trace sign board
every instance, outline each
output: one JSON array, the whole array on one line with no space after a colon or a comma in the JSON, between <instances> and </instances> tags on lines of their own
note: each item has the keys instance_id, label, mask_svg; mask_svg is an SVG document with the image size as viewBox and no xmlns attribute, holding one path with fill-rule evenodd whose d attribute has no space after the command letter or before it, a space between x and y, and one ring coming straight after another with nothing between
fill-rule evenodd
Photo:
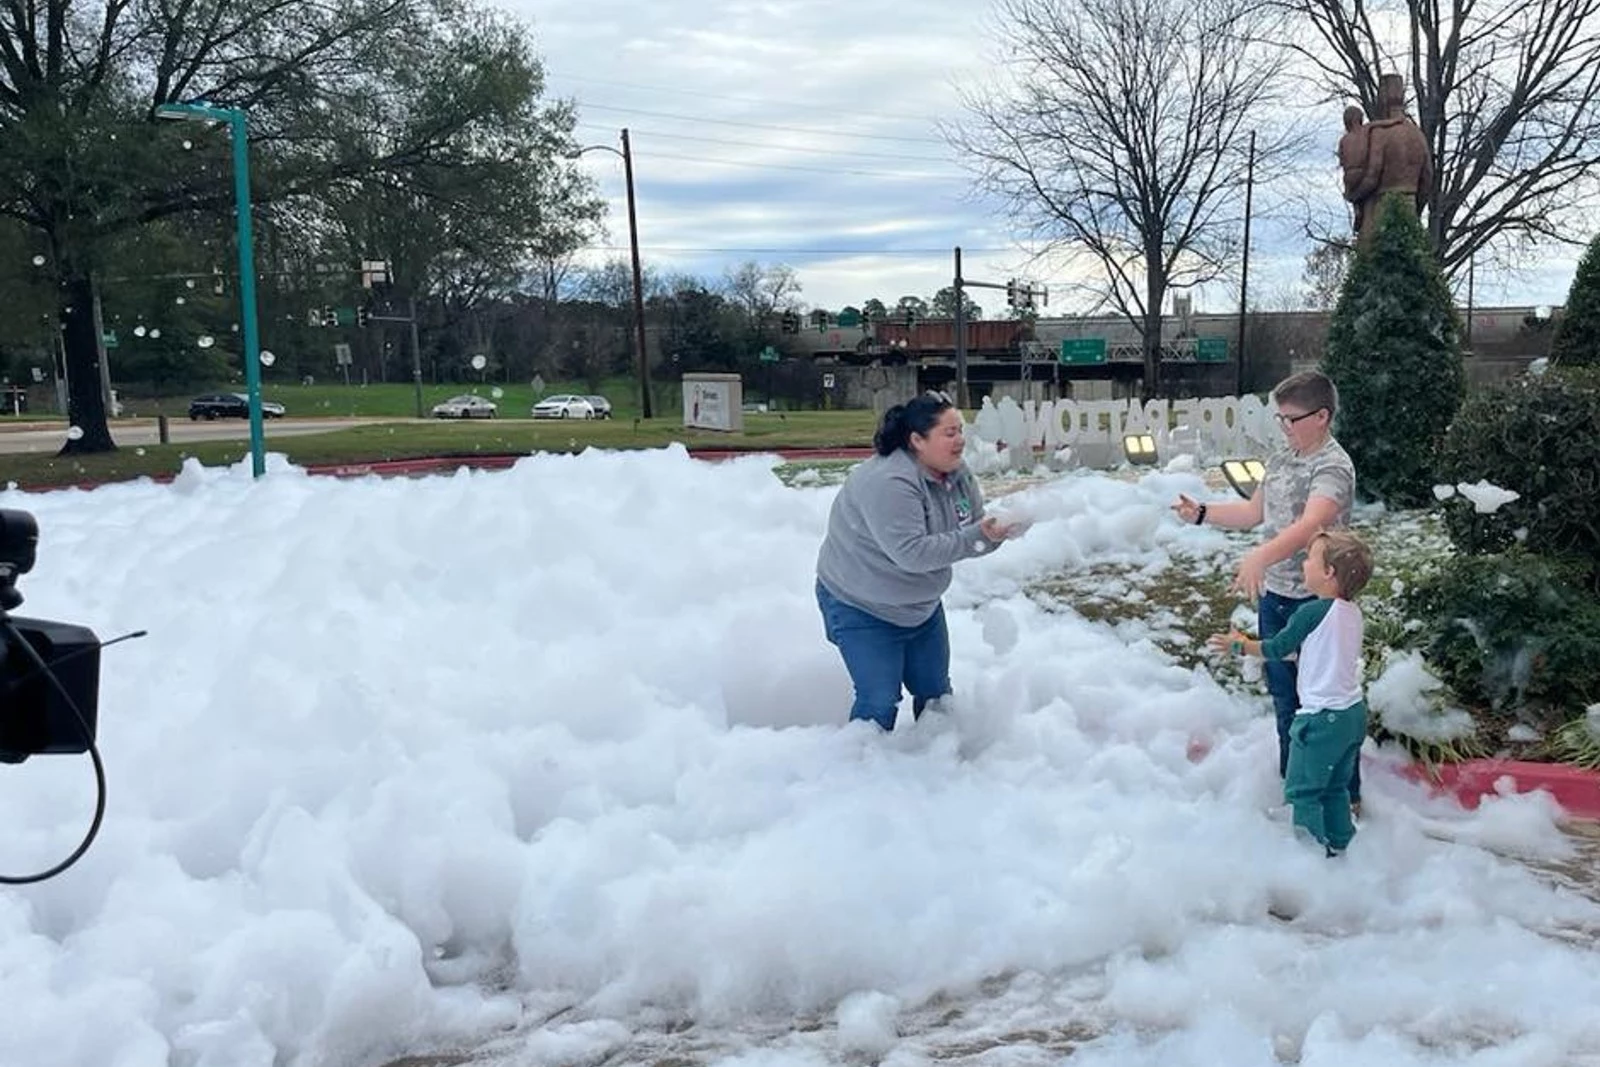
<instances>
[{"instance_id":1,"label":"sign board","mask_svg":"<svg viewBox=\"0 0 1600 1067\"><path fill-rule=\"evenodd\" d=\"M1228 361L1228 342L1226 338L1198 338L1196 344L1196 362L1222 363Z\"/></svg>"},{"instance_id":2,"label":"sign board","mask_svg":"<svg viewBox=\"0 0 1600 1067\"><path fill-rule=\"evenodd\" d=\"M536 395L542 396L546 389L546 383L541 375L536 374L532 380L531 385Z\"/></svg>"},{"instance_id":3,"label":"sign board","mask_svg":"<svg viewBox=\"0 0 1600 1067\"><path fill-rule=\"evenodd\" d=\"M763 362L776 362L780 360L780 355L772 346L768 345L762 351L759 355L759 359Z\"/></svg>"},{"instance_id":4,"label":"sign board","mask_svg":"<svg viewBox=\"0 0 1600 1067\"><path fill-rule=\"evenodd\" d=\"M842 328L849 328L861 326L861 316L859 310L852 308L845 308L838 313L837 321L837 325Z\"/></svg>"},{"instance_id":5,"label":"sign board","mask_svg":"<svg viewBox=\"0 0 1600 1067\"><path fill-rule=\"evenodd\" d=\"M113 349L118 347L118 338L115 330L104 330L102 337L103 347L107 349Z\"/></svg>"},{"instance_id":6,"label":"sign board","mask_svg":"<svg viewBox=\"0 0 1600 1067\"><path fill-rule=\"evenodd\" d=\"M835 375L832 373L824 373L822 376L822 385L824 389L833 389L835 386Z\"/></svg>"},{"instance_id":7,"label":"sign board","mask_svg":"<svg viewBox=\"0 0 1600 1067\"><path fill-rule=\"evenodd\" d=\"M1102 364L1106 362L1106 341L1102 338L1067 338L1060 341L1059 362L1064 364L1083 365Z\"/></svg>"},{"instance_id":8,"label":"sign board","mask_svg":"<svg viewBox=\"0 0 1600 1067\"><path fill-rule=\"evenodd\" d=\"M710 373L692 374L683 375L683 419L685 427L735 432L742 431L742 383L739 375Z\"/></svg>"},{"instance_id":9,"label":"sign board","mask_svg":"<svg viewBox=\"0 0 1600 1067\"><path fill-rule=\"evenodd\" d=\"M333 346L336 366L348 366L352 364L352 354L350 345L346 343L337 343Z\"/></svg>"}]
</instances>

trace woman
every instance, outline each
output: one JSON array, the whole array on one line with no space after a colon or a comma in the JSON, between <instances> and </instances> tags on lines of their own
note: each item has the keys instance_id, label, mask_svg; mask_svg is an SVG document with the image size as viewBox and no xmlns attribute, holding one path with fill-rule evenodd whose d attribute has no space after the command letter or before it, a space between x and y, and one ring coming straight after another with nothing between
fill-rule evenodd
<instances>
[{"instance_id":1,"label":"woman","mask_svg":"<svg viewBox=\"0 0 1600 1067\"><path fill-rule=\"evenodd\" d=\"M950 692L948 632L941 601L956 561L989 552L1016 531L1014 527L983 516L983 499L975 478L962 459L964 444L962 416L944 396L929 393L886 411L874 438L876 454L853 470L831 507L828 530L818 557L816 591L827 639L838 647L856 691L850 719L872 721L885 731L893 730L903 685L912 695L914 715L920 716L928 702Z\"/></svg>"}]
</instances>

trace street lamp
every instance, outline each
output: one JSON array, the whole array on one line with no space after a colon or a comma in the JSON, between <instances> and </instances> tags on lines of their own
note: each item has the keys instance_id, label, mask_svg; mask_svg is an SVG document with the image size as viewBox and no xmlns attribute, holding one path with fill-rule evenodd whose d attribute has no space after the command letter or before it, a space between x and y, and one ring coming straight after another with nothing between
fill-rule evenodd
<instances>
[{"instance_id":1,"label":"street lamp","mask_svg":"<svg viewBox=\"0 0 1600 1067\"><path fill-rule=\"evenodd\" d=\"M248 165L246 114L242 109L217 107L204 104L167 103L157 107L154 114L159 118L176 120L227 123L231 134L236 207L237 238L240 282L239 287L243 331L245 380L247 389L253 476L260 478L265 472L263 424L259 359L259 344Z\"/></svg>"},{"instance_id":2,"label":"street lamp","mask_svg":"<svg viewBox=\"0 0 1600 1067\"><path fill-rule=\"evenodd\" d=\"M649 377L641 267L638 237L632 163L628 130L624 127L621 131L621 150L602 144L584 146L571 155L574 159L589 151L607 151L621 157L624 163L632 265L634 310L636 322L637 364L636 369L641 397L641 414L644 419L652 418L652 404Z\"/></svg>"}]
</instances>

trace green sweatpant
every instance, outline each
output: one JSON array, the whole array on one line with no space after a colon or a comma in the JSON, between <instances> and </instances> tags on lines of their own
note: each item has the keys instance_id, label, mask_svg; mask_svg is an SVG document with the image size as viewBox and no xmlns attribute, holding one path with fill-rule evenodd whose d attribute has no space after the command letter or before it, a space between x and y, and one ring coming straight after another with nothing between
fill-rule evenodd
<instances>
[{"instance_id":1,"label":"green sweatpant","mask_svg":"<svg viewBox=\"0 0 1600 1067\"><path fill-rule=\"evenodd\" d=\"M1344 851L1355 834L1350 809L1349 782L1366 733L1368 709L1363 701L1342 709L1322 709L1298 712L1290 726L1290 749L1285 781L1285 799L1292 806L1294 824L1333 852Z\"/></svg>"}]
</instances>

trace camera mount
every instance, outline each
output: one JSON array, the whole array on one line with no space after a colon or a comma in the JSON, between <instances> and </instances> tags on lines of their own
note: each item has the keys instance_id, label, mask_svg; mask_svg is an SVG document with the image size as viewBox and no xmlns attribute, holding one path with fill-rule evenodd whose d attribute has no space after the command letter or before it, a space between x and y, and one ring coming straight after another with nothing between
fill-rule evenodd
<instances>
[{"instance_id":1,"label":"camera mount","mask_svg":"<svg viewBox=\"0 0 1600 1067\"><path fill-rule=\"evenodd\" d=\"M19 877L0 875L0 884L28 884L51 878L68 868L86 852L98 832L106 808L105 771L95 742L100 650L125 638L144 636L144 630L102 643L90 629L68 623L10 615L24 600L15 583L34 566L38 533L32 514L0 508L0 763L21 763L33 755L89 753L97 784L97 800L92 822L81 844L62 862L38 874Z\"/></svg>"}]
</instances>

